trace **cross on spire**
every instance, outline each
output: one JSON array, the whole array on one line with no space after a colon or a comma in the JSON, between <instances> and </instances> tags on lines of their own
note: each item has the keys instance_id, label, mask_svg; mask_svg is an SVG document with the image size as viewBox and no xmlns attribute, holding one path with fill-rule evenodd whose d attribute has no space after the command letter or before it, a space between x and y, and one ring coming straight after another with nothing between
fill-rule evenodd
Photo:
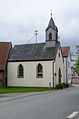
<instances>
[{"instance_id":1,"label":"cross on spire","mask_svg":"<svg viewBox=\"0 0 79 119\"><path fill-rule=\"evenodd\" d=\"M51 10L51 18L52 16L52 8Z\"/></svg>"}]
</instances>

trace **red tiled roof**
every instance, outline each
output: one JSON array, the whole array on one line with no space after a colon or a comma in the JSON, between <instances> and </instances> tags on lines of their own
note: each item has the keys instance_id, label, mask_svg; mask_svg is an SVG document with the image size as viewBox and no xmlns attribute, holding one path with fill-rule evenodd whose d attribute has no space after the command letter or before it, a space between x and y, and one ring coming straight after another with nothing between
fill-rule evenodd
<instances>
[{"instance_id":1,"label":"red tiled roof","mask_svg":"<svg viewBox=\"0 0 79 119\"><path fill-rule=\"evenodd\" d=\"M6 64L8 57L11 47L11 42L0 42L0 70L5 70Z\"/></svg>"},{"instance_id":2,"label":"red tiled roof","mask_svg":"<svg viewBox=\"0 0 79 119\"><path fill-rule=\"evenodd\" d=\"M72 68L71 69L72 73L72 77L74 77L79 78L79 76L76 71Z\"/></svg>"},{"instance_id":3,"label":"red tiled roof","mask_svg":"<svg viewBox=\"0 0 79 119\"><path fill-rule=\"evenodd\" d=\"M66 47L62 47L62 51L63 57L68 57L70 48L69 46L64 46Z\"/></svg>"}]
</instances>

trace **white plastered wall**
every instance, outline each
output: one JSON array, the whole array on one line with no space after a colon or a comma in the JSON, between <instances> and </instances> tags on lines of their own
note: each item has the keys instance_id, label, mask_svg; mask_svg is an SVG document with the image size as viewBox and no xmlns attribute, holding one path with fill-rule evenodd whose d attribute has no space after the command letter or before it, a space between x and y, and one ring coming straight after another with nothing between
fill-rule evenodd
<instances>
[{"instance_id":1,"label":"white plastered wall","mask_svg":"<svg viewBox=\"0 0 79 119\"><path fill-rule=\"evenodd\" d=\"M61 82L63 82L64 75L63 74L63 60L61 50L58 50L56 57L56 59L54 65L54 73L56 73L56 76L54 76L54 86L57 86L55 85L59 83L59 67L61 69L61 73L62 77L61 78ZM60 52L60 56L59 58L59 54Z\"/></svg>"},{"instance_id":2,"label":"white plastered wall","mask_svg":"<svg viewBox=\"0 0 79 119\"><path fill-rule=\"evenodd\" d=\"M67 62L67 58L64 57L64 61L63 70L64 79L63 80L66 84L67 80L66 78L67 76L66 77L67 73L67 67L66 69Z\"/></svg>"},{"instance_id":3,"label":"white plastered wall","mask_svg":"<svg viewBox=\"0 0 79 119\"><path fill-rule=\"evenodd\" d=\"M71 56L69 54L68 59L68 83L71 83Z\"/></svg>"},{"instance_id":4,"label":"white plastered wall","mask_svg":"<svg viewBox=\"0 0 79 119\"><path fill-rule=\"evenodd\" d=\"M37 61L35 62L8 62L8 73L7 71L8 75L7 77L8 85L9 86L15 86L30 87L49 87L49 83L51 83L51 87L53 87L53 64L52 66L53 62L54 61ZM43 67L43 78L36 78L36 66L40 63ZM24 78L18 78L17 75L17 69L19 64L22 64L24 68Z\"/></svg>"},{"instance_id":5,"label":"white plastered wall","mask_svg":"<svg viewBox=\"0 0 79 119\"><path fill-rule=\"evenodd\" d=\"M64 71L63 69L64 73L63 71L64 75L64 82L72 83L71 82L71 61L70 54L69 56L65 58L64 56L64 69L63 67Z\"/></svg>"}]
</instances>

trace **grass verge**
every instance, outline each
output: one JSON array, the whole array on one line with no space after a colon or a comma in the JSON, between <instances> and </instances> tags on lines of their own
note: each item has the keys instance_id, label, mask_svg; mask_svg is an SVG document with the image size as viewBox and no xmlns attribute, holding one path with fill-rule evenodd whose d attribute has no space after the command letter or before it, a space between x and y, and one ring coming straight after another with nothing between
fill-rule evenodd
<instances>
[{"instance_id":1,"label":"grass verge","mask_svg":"<svg viewBox=\"0 0 79 119\"><path fill-rule=\"evenodd\" d=\"M46 91L55 90L57 89L53 89L43 88L0 88L0 94L11 93L15 93L28 92L35 92Z\"/></svg>"}]
</instances>

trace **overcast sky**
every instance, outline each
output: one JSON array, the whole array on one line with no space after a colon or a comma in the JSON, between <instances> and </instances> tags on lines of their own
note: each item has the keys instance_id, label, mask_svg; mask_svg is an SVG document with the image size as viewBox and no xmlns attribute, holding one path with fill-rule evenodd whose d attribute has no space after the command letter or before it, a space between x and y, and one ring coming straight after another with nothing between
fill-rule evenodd
<instances>
[{"instance_id":1,"label":"overcast sky","mask_svg":"<svg viewBox=\"0 0 79 119\"><path fill-rule=\"evenodd\" d=\"M45 42L45 30L47 26L50 19L50 11L52 8L53 14L53 18L57 27L58 27L60 39L62 45L70 45L72 48L79 44L79 0L0 0L0 41L10 41L14 44L13 45L17 44L21 44L28 43L29 40L33 37L35 33L33 32L37 29L39 31L38 40L38 42ZM35 42L35 38L33 38L30 42L30 43Z\"/></svg>"}]
</instances>

